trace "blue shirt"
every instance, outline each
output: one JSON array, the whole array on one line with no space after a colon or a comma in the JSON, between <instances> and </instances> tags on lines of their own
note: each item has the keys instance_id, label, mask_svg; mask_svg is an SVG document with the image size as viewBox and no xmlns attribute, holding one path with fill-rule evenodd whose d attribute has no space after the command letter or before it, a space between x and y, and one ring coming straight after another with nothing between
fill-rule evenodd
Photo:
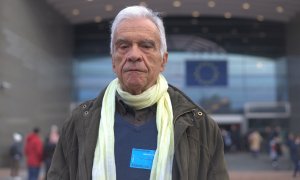
<instances>
[{"instance_id":1,"label":"blue shirt","mask_svg":"<svg viewBox=\"0 0 300 180\"><path fill-rule=\"evenodd\" d=\"M120 114L116 113L115 118L114 130L115 138L115 154L116 172L117 180L148 180L150 177L151 169L136 168L130 167L130 162L132 154L132 149L134 148L138 149L151 150L156 150L157 144L157 130L155 118L148 121L144 124L140 126L136 126L132 124L127 121L123 120Z\"/></svg>"}]
</instances>

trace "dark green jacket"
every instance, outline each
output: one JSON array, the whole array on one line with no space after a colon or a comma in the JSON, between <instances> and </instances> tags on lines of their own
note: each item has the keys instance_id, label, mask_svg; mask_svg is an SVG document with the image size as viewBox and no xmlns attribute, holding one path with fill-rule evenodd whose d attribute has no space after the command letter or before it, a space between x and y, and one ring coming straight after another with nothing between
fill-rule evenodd
<instances>
[{"instance_id":1,"label":"dark green jacket","mask_svg":"<svg viewBox=\"0 0 300 180\"><path fill-rule=\"evenodd\" d=\"M173 164L173 180L229 180L224 158L223 143L221 135L217 124L199 107L192 102L192 101L176 88L170 86L168 90L172 103L174 118L175 154ZM71 116L65 123L63 127L59 142L56 148L51 167L48 174L48 180L91 180L94 152L98 135L99 124L102 100L104 91L96 99L88 101L82 104L73 111Z\"/></svg>"}]
</instances>

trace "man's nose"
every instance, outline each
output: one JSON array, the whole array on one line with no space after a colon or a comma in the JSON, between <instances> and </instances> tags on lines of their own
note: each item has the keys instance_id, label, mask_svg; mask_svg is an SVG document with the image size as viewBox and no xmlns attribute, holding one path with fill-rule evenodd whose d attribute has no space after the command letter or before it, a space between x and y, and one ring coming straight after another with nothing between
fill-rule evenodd
<instances>
[{"instance_id":1,"label":"man's nose","mask_svg":"<svg viewBox=\"0 0 300 180\"><path fill-rule=\"evenodd\" d=\"M131 47L127 54L127 59L131 61L140 61L142 56L142 55L141 51L137 45L135 45Z\"/></svg>"}]
</instances>

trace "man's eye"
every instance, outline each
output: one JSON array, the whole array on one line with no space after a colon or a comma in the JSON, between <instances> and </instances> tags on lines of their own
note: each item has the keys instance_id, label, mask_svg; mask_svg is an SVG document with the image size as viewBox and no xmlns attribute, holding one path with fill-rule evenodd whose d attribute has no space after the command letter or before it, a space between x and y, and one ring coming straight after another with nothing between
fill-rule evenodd
<instances>
[{"instance_id":1,"label":"man's eye","mask_svg":"<svg viewBox=\"0 0 300 180\"><path fill-rule=\"evenodd\" d=\"M148 48L152 48L152 46L146 45L144 45L143 48L150 49Z\"/></svg>"},{"instance_id":2,"label":"man's eye","mask_svg":"<svg viewBox=\"0 0 300 180\"><path fill-rule=\"evenodd\" d=\"M126 44L123 44L119 46L119 48L124 49L128 48L130 46Z\"/></svg>"},{"instance_id":3,"label":"man's eye","mask_svg":"<svg viewBox=\"0 0 300 180\"><path fill-rule=\"evenodd\" d=\"M141 44L141 47L147 49L149 49L155 47L151 44L149 43L148 43Z\"/></svg>"}]
</instances>

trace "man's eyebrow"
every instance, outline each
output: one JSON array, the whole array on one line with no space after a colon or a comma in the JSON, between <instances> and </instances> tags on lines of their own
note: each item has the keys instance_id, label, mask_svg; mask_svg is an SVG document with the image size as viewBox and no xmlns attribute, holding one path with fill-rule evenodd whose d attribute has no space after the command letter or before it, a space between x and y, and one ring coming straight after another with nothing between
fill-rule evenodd
<instances>
[{"instance_id":1,"label":"man's eyebrow","mask_svg":"<svg viewBox=\"0 0 300 180\"><path fill-rule=\"evenodd\" d=\"M129 43L131 41L124 39L117 39L115 43L116 44L125 43Z\"/></svg>"},{"instance_id":2,"label":"man's eyebrow","mask_svg":"<svg viewBox=\"0 0 300 180\"><path fill-rule=\"evenodd\" d=\"M139 43L139 44L143 44L146 45L146 44L152 46L152 47L156 47L157 45L155 41L154 40L146 39L145 40L141 40Z\"/></svg>"},{"instance_id":3,"label":"man's eyebrow","mask_svg":"<svg viewBox=\"0 0 300 180\"><path fill-rule=\"evenodd\" d=\"M155 47L156 46L156 42L154 40L148 39L144 39L140 40L136 43L141 44L148 44ZM124 43L128 44L132 42L131 41L127 39L118 39L115 41L115 45L119 45Z\"/></svg>"},{"instance_id":4,"label":"man's eyebrow","mask_svg":"<svg viewBox=\"0 0 300 180\"><path fill-rule=\"evenodd\" d=\"M155 41L153 40L148 39L145 39L140 41L142 43L148 43L155 44Z\"/></svg>"}]
</instances>

